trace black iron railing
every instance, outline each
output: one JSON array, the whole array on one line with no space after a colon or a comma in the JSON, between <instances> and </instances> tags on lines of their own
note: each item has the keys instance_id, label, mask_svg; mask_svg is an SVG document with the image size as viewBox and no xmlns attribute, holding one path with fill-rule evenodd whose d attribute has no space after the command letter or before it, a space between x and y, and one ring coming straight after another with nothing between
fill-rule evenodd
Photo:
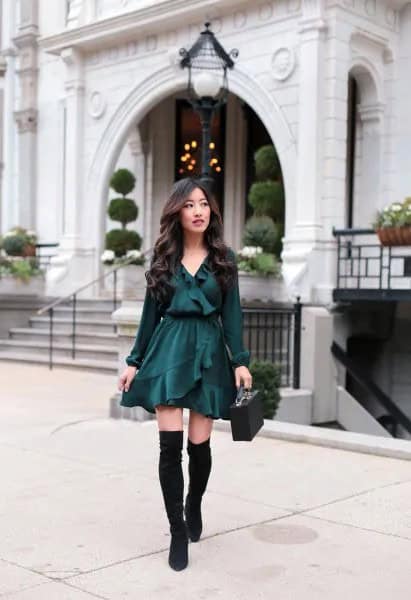
<instances>
[{"instance_id":1,"label":"black iron railing","mask_svg":"<svg viewBox=\"0 0 411 600\"><path fill-rule=\"evenodd\" d=\"M256 308L244 307L243 312L244 345L250 350L252 358L269 361L278 365L281 372L281 387L300 388L300 361L301 339L301 304L298 300L293 306L263 307Z\"/></svg>"},{"instance_id":2,"label":"black iron railing","mask_svg":"<svg viewBox=\"0 0 411 600\"><path fill-rule=\"evenodd\" d=\"M74 361L76 357L77 317L77 296L86 289L112 275L113 277L113 292L112 296L113 308L115 312L118 303L117 286L117 271L134 261L130 259L108 271L86 284L78 288L72 293L62 297L47 305L38 310L36 314L41 315L47 312L49 316L49 369L53 369L53 349L54 351L53 328L54 310L56 306L60 306L64 303L71 303L72 324L70 335L72 341L71 356ZM117 325L113 324L114 333L117 333ZM143 255L147 255L152 249L146 251Z\"/></svg>"},{"instance_id":3,"label":"black iron railing","mask_svg":"<svg viewBox=\"0 0 411 600\"><path fill-rule=\"evenodd\" d=\"M369 394L385 409L390 417L391 425L393 428L393 436L396 437L396 431L399 424L409 433L411 433L411 420L371 378L353 359L349 357L345 351L334 341L331 347L331 351L334 357L350 374L361 386Z\"/></svg>"},{"instance_id":4,"label":"black iron railing","mask_svg":"<svg viewBox=\"0 0 411 600\"><path fill-rule=\"evenodd\" d=\"M382 246L373 229L334 229L333 233L337 241L337 279L334 297L334 301L355 300L394 300L411 299L411 246Z\"/></svg>"},{"instance_id":5,"label":"black iron railing","mask_svg":"<svg viewBox=\"0 0 411 600\"><path fill-rule=\"evenodd\" d=\"M51 258L56 255L56 252L52 249L56 250L59 245L58 243L35 243L36 249L36 258L38 266L42 269L47 269L50 263Z\"/></svg>"}]
</instances>

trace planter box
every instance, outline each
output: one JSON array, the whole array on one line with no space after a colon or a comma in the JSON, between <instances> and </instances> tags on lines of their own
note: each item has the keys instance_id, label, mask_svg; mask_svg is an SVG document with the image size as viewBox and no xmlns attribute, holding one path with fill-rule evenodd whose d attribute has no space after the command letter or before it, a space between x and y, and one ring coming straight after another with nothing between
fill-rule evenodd
<instances>
[{"instance_id":1,"label":"planter box","mask_svg":"<svg viewBox=\"0 0 411 600\"><path fill-rule=\"evenodd\" d=\"M117 269L117 279L116 290L118 299L135 299L144 296L146 285L145 272L149 269L144 265L128 265ZM104 280L104 291L112 293L114 289L114 274L106 276ZM110 266L104 266L105 273L110 271L114 268Z\"/></svg>"},{"instance_id":2,"label":"planter box","mask_svg":"<svg viewBox=\"0 0 411 600\"><path fill-rule=\"evenodd\" d=\"M259 274L242 271L239 271L239 285L240 297L242 301L251 302L255 301L272 302L289 302L290 300L286 287L282 278L271 276L264 276Z\"/></svg>"},{"instance_id":3,"label":"planter box","mask_svg":"<svg viewBox=\"0 0 411 600\"><path fill-rule=\"evenodd\" d=\"M411 226L404 226L402 227L392 227L380 228L376 230L376 232L379 238L381 245L386 246L398 246L411 245Z\"/></svg>"},{"instance_id":4,"label":"planter box","mask_svg":"<svg viewBox=\"0 0 411 600\"><path fill-rule=\"evenodd\" d=\"M25 282L12 276L7 275L0 278L0 295L20 295L43 296L45 293L45 279L44 275L38 275L31 277L29 281Z\"/></svg>"}]
</instances>

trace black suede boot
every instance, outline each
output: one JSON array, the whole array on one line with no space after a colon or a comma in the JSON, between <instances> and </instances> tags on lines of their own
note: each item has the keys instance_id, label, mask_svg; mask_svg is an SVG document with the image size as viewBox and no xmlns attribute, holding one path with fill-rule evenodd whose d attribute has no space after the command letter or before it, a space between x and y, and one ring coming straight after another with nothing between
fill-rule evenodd
<instances>
[{"instance_id":1,"label":"black suede boot","mask_svg":"<svg viewBox=\"0 0 411 600\"><path fill-rule=\"evenodd\" d=\"M206 488L210 473L212 464L210 442L209 438L200 444L195 444L188 440L187 449L189 456L189 467L188 465L190 479L189 484L189 488L185 503L184 512L185 514L189 537L192 542L197 542L201 536L202 528L201 501Z\"/></svg>"},{"instance_id":2,"label":"black suede boot","mask_svg":"<svg viewBox=\"0 0 411 600\"><path fill-rule=\"evenodd\" d=\"M160 445L159 470L159 477L166 510L170 526L171 540L168 560L170 567L177 571L184 569L188 563L188 536L183 514L184 483L183 472L181 462L182 458L183 436L183 431L159 431Z\"/></svg>"}]
</instances>

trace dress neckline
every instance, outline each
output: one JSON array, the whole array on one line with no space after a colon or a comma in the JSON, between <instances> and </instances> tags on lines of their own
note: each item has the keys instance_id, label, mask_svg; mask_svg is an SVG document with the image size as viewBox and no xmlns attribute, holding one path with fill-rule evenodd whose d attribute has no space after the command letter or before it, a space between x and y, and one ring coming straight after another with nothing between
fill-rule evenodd
<instances>
[{"instance_id":1,"label":"dress neckline","mask_svg":"<svg viewBox=\"0 0 411 600\"><path fill-rule=\"evenodd\" d=\"M194 279L197 275L206 262L209 257L209 253L210 255L209 251L206 256L201 263L198 268L194 275L188 271L186 267L184 265L180 259L180 264L183 269L185 270L188 275Z\"/></svg>"}]
</instances>

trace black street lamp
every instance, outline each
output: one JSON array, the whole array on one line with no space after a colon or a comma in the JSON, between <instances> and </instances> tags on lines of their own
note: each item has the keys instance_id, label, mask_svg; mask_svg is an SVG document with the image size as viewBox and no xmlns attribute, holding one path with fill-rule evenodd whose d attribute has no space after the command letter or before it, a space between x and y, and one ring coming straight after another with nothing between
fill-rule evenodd
<instances>
[{"instance_id":1,"label":"black street lamp","mask_svg":"<svg viewBox=\"0 0 411 600\"><path fill-rule=\"evenodd\" d=\"M238 50L232 49L228 55L209 28L211 24L207 22L199 37L188 51L184 48L180 49L181 60L179 65L183 68L188 68L189 73L188 84L188 99L194 110L199 114L202 130L202 181L212 189L213 182L210 165L211 153L210 145L211 135L210 128L214 112L226 102L228 95L227 68L231 69L235 66L232 58L238 58Z\"/></svg>"}]
</instances>

